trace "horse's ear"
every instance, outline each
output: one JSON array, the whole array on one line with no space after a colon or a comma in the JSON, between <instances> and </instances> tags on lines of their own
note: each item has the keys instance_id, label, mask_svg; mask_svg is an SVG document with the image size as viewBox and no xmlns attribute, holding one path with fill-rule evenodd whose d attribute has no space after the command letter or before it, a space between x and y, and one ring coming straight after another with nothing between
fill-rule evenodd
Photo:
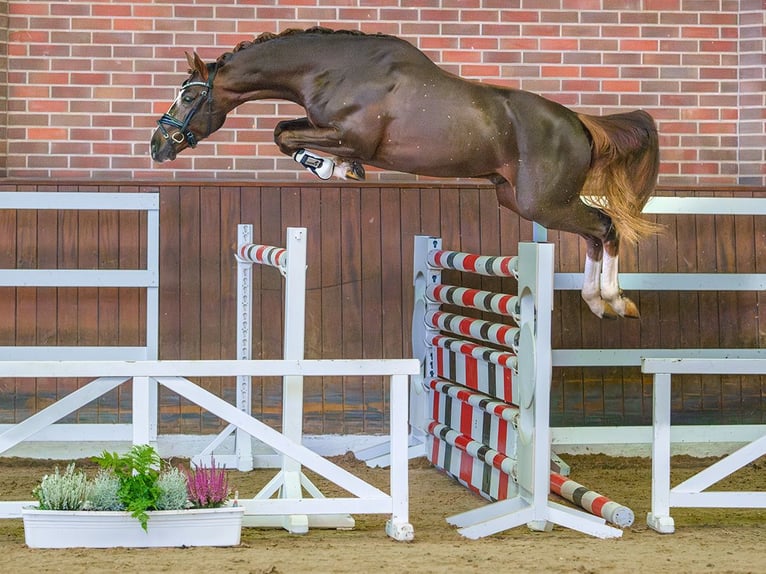
<instances>
[{"instance_id":1,"label":"horse's ear","mask_svg":"<svg viewBox=\"0 0 766 574\"><path fill-rule=\"evenodd\" d=\"M193 52L193 55L188 52L185 52L188 64L191 72L197 71L200 75L202 82L207 81L208 77L208 70L205 64L196 52Z\"/></svg>"}]
</instances>

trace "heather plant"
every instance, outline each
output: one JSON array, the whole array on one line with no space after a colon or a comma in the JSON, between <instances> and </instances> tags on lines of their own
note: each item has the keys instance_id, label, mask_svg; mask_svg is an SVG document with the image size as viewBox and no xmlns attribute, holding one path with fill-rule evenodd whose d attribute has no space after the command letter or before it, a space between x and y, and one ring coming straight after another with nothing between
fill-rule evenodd
<instances>
[{"instance_id":1,"label":"heather plant","mask_svg":"<svg viewBox=\"0 0 766 574\"><path fill-rule=\"evenodd\" d=\"M32 491L39 504L39 508L43 510L80 510L84 505L89 493L89 484L86 474L80 470L75 470L75 462L67 466L65 473L61 474L57 466L52 475L45 475L39 485Z\"/></svg>"},{"instance_id":2,"label":"heather plant","mask_svg":"<svg viewBox=\"0 0 766 574\"><path fill-rule=\"evenodd\" d=\"M160 490L160 494L156 504L156 510L178 510L186 508L188 504L187 477L179 468L171 468L159 474L158 482L158 486Z\"/></svg>"},{"instance_id":3,"label":"heather plant","mask_svg":"<svg viewBox=\"0 0 766 574\"><path fill-rule=\"evenodd\" d=\"M209 467L194 465L191 470L185 470L188 486L188 498L194 508L215 508L224 505L227 501L230 495L226 473L223 467L217 467L213 458L211 456L211 463Z\"/></svg>"}]
</instances>

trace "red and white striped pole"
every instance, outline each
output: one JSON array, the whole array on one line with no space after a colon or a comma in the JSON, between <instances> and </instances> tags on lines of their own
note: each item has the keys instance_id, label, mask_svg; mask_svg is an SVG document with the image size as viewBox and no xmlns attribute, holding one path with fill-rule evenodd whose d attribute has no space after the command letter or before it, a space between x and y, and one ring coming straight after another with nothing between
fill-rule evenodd
<instances>
[{"instance_id":1,"label":"red and white striped pole","mask_svg":"<svg viewBox=\"0 0 766 574\"><path fill-rule=\"evenodd\" d=\"M551 492L557 494L594 515L602 518L622 528L630 527L634 521L634 514L632 510L572 480L557 473L551 472Z\"/></svg>"}]
</instances>

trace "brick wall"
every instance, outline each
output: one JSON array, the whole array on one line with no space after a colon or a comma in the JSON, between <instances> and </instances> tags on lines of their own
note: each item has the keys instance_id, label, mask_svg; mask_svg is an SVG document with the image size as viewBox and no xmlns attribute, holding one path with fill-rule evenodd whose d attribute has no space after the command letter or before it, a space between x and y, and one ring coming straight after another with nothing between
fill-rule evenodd
<instances>
[{"instance_id":1,"label":"brick wall","mask_svg":"<svg viewBox=\"0 0 766 574\"><path fill-rule=\"evenodd\" d=\"M418 46L442 66L463 76L538 92L579 111L605 113L643 107L657 119L662 137L662 182L666 184L764 184L766 180L764 109L764 37L766 0L320 0L163 1L63 2L12 0L7 3L8 96L7 141L0 168L9 177L143 179L157 180L203 178L292 180L310 178L273 146L271 130L276 120L302 114L295 105L271 101L246 104L230 115L226 127L170 164L152 165L147 145L157 117L167 108L185 74L184 50L195 49L208 60L261 32L320 25L400 35ZM406 181L410 176L373 172L371 178Z\"/></svg>"}]
</instances>

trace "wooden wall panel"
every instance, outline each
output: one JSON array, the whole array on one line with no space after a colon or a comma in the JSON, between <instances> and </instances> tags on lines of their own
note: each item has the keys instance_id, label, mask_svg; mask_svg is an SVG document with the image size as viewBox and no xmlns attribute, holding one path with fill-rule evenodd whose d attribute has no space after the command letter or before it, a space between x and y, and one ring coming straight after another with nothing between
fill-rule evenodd
<instances>
[{"instance_id":1,"label":"wooden wall panel","mask_svg":"<svg viewBox=\"0 0 766 574\"><path fill-rule=\"evenodd\" d=\"M2 190L160 191L161 207L160 358L235 358L236 266L232 251L238 222L254 224L254 242L283 246L287 226L308 227L306 356L310 358L394 358L410 356L413 236L419 234L442 236L445 248L494 254L514 254L517 242L531 240L532 225L498 207L492 189L478 185L371 185L219 183L119 184L55 184L1 183ZM766 330L758 311L765 294L644 292L631 294L643 312L641 321L601 321L592 316L575 292L555 293L553 345L557 348L766 346ZM134 213L0 212L0 267L138 268L146 261L145 219ZM144 341L145 298L140 289L0 289L0 344L137 344ZM766 273L766 218L719 216L656 216L667 227L664 233L623 249L621 271L667 272L726 271ZM555 369L552 390L552 421L560 425L648 424L651 411L651 380L634 368L589 368ZM388 428L387 384L382 378L326 377L305 380L305 428L308 433L381 433ZM699 376L682 378L672 402L677 421L689 423L765 423L766 383L763 378ZM276 270L254 266L253 358L282 357L284 282ZM35 382L0 380L0 423L21 420L84 382L39 379ZM215 432L222 422L165 389L160 394L162 432ZM116 391L68 418L73 421L127 421L130 416L130 388ZM281 379L254 379L252 412L276 428L281 424ZM581 271L585 247L576 236L550 231L549 238L557 247L557 269L565 273ZM466 276L463 284L496 291L514 291L516 281ZM199 383L233 402L235 391L234 380L210 378ZM719 191L685 190L685 194L766 196L766 190L736 189ZM462 281L459 273L445 273L446 281Z\"/></svg>"}]
</instances>

